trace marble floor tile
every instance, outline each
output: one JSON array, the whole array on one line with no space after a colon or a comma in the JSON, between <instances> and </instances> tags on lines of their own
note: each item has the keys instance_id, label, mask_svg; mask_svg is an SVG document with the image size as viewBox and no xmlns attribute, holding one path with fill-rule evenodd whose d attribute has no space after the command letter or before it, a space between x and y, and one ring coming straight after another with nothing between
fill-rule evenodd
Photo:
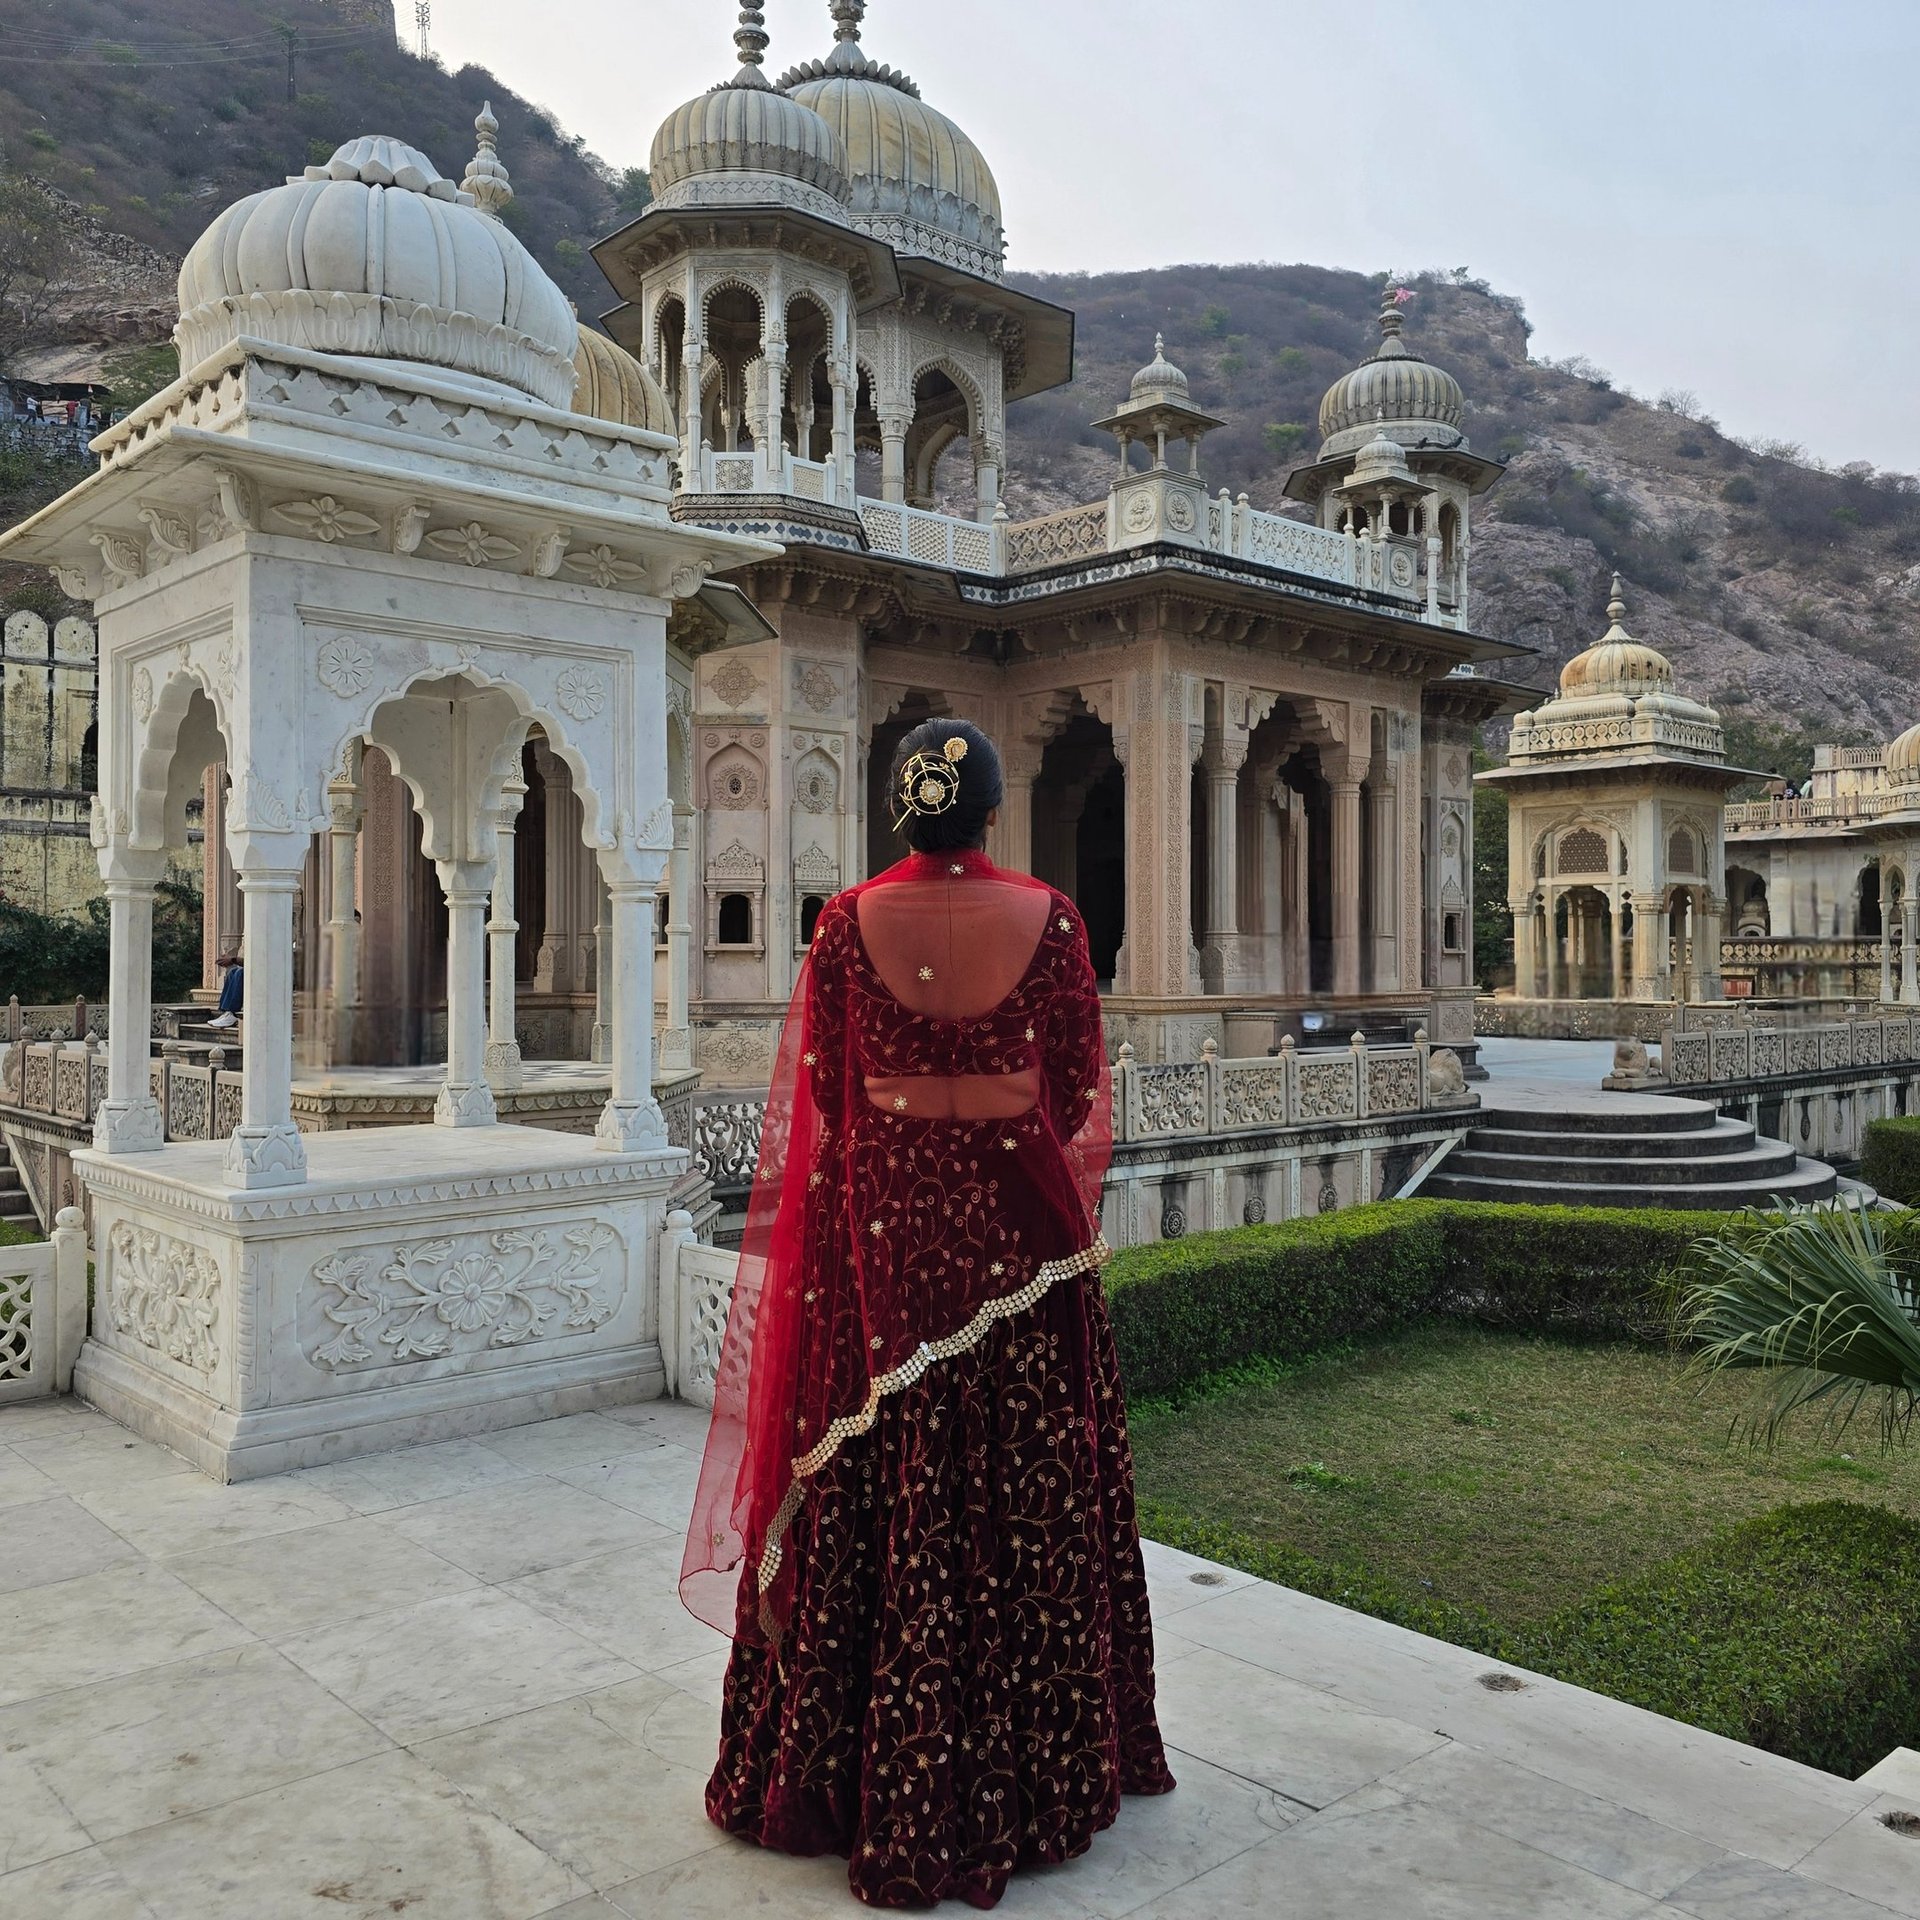
<instances>
[{"instance_id":1,"label":"marble floor tile","mask_svg":"<svg viewBox=\"0 0 1920 1920\"><path fill-rule=\"evenodd\" d=\"M614 1459L560 1470L555 1477L649 1518L678 1537L683 1538L692 1509L700 1470L700 1457L677 1445L653 1444Z\"/></svg>"},{"instance_id":2,"label":"marble floor tile","mask_svg":"<svg viewBox=\"0 0 1920 1920\"><path fill-rule=\"evenodd\" d=\"M15 1451L70 1494L82 1494L104 1486L129 1485L153 1479L195 1474L195 1470L177 1454L111 1426L105 1431L93 1430L22 1441Z\"/></svg>"},{"instance_id":3,"label":"marble floor tile","mask_svg":"<svg viewBox=\"0 0 1920 1920\"><path fill-rule=\"evenodd\" d=\"M4 1733L4 1715L0 1713L0 1876L54 1857L86 1849L92 1839L73 1812L34 1770L28 1757L17 1750ZM8 1910L0 1901L0 1914Z\"/></svg>"},{"instance_id":4,"label":"marble floor tile","mask_svg":"<svg viewBox=\"0 0 1920 1920\"><path fill-rule=\"evenodd\" d=\"M1405 1722L1359 1708L1206 1648L1170 1663L1158 1675L1158 1709L1163 1735L1170 1744L1280 1793L1307 1808L1324 1807L1444 1743L1442 1737Z\"/></svg>"},{"instance_id":5,"label":"marble floor tile","mask_svg":"<svg viewBox=\"0 0 1920 1920\"><path fill-rule=\"evenodd\" d=\"M1255 1582L1255 1577L1239 1570L1220 1566L1185 1552L1150 1540L1143 1540L1142 1547L1151 1609L1155 1618L1180 1612Z\"/></svg>"},{"instance_id":6,"label":"marble floor tile","mask_svg":"<svg viewBox=\"0 0 1920 1920\"><path fill-rule=\"evenodd\" d=\"M636 1669L506 1593L485 1589L370 1618L337 1624L279 1643L290 1659L397 1741L412 1743L505 1717L637 1677Z\"/></svg>"},{"instance_id":7,"label":"marble floor tile","mask_svg":"<svg viewBox=\"0 0 1920 1920\"><path fill-rule=\"evenodd\" d=\"M381 1514L376 1522L495 1585L592 1559L618 1549L668 1543L670 1531L623 1506L598 1498L581 1488L538 1475Z\"/></svg>"},{"instance_id":8,"label":"marble floor tile","mask_svg":"<svg viewBox=\"0 0 1920 1920\"><path fill-rule=\"evenodd\" d=\"M284 1476L223 1485L195 1471L132 1484L101 1486L77 1496L81 1505L141 1551L156 1557L186 1554L353 1517L350 1507L319 1490L300 1488Z\"/></svg>"},{"instance_id":9,"label":"marble floor tile","mask_svg":"<svg viewBox=\"0 0 1920 1920\"><path fill-rule=\"evenodd\" d=\"M342 1500L360 1514L375 1513L465 1493L521 1477L523 1470L497 1452L474 1441L460 1440L361 1456L289 1475L295 1483L320 1489Z\"/></svg>"},{"instance_id":10,"label":"marble floor tile","mask_svg":"<svg viewBox=\"0 0 1920 1920\"><path fill-rule=\"evenodd\" d=\"M529 1841L467 1799L434 1770L404 1753L384 1755L109 1842L102 1850L159 1920L273 1920L296 1914L347 1920L532 1920L588 1890Z\"/></svg>"},{"instance_id":11,"label":"marble floor tile","mask_svg":"<svg viewBox=\"0 0 1920 1920\"><path fill-rule=\"evenodd\" d=\"M70 1395L15 1403L0 1407L0 1446L12 1446L29 1439L97 1433L124 1434L128 1431Z\"/></svg>"},{"instance_id":12,"label":"marble floor tile","mask_svg":"<svg viewBox=\"0 0 1920 1920\"><path fill-rule=\"evenodd\" d=\"M725 1677L731 1654L731 1643L714 1633L710 1650L686 1660L650 1670L679 1690L711 1703L717 1718Z\"/></svg>"},{"instance_id":13,"label":"marble floor tile","mask_svg":"<svg viewBox=\"0 0 1920 1920\"><path fill-rule=\"evenodd\" d=\"M675 1400L660 1399L604 1411L604 1417L651 1431L660 1440L680 1445L697 1454L704 1453L711 1417L708 1410Z\"/></svg>"},{"instance_id":14,"label":"marble floor tile","mask_svg":"<svg viewBox=\"0 0 1920 1920\"><path fill-rule=\"evenodd\" d=\"M1375 1920L1649 1920L1659 1911L1650 1899L1422 1803L1379 1804L1378 1798L1356 1811L1331 1808L1136 1910L1138 1920L1269 1920L1277 1913Z\"/></svg>"},{"instance_id":15,"label":"marble floor tile","mask_svg":"<svg viewBox=\"0 0 1920 1920\"><path fill-rule=\"evenodd\" d=\"M30 1605L25 1596L10 1605L11 1626L4 1660L0 1658L0 1707L65 1688L84 1686L160 1665L250 1643L254 1638L246 1629L156 1564L131 1561L82 1578L35 1590Z\"/></svg>"},{"instance_id":16,"label":"marble floor tile","mask_svg":"<svg viewBox=\"0 0 1920 1920\"><path fill-rule=\"evenodd\" d=\"M718 1705L666 1685L657 1675L645 1675L594 1694L591 1705L596 1720L690 1780L704 1784L718 1757L719 1729Z\"/></svg>"},{"instance_id":17,"label":"marble floor tile","mask_svg":"<svg viewBox=\"0 0 1920 1920\"><path fill-rule=\"evenodd\" d=\"M477 1587L474 1576L369 1518L345 1520L168 1560L170 1571L265 1639L279 1639L340 1620L364 1618Z\"/></svg>"},{"instance_id":18,"label":"marble floor tile","mask_svg":"<svg viewBox=\"0 0 1920 1920\"><path fill-rule=\"evenodd\" d=\"M607 1458L655 1443L650 1436L628 1423L611 1420L598 1412L588 1412L489 1433L481 1444L524 1471L544 1473Z\"/></svg>"},{"instance_id":19,"label":"marble floor tile","mask_svg":"<svg viewBox=\"0 0 1920 1920\"><path fill-rule=\"evenodd\" d=\"M1488 1691L1478 1681L1497 1664L1480 1655L1275 1585L1258 1583L1181 1614L1176 1630L1185 1637L1371 1710L1396 1716L1485 1750L1567 1785L1605 1798L1717 1845L1789 1867L1869 1803L1873 1790L1577 1687L1531 1675L1522 1691Z\"/></svg>"},{"instance_id":20,"label":"marble floor tile","mask_svg":"<svg viewBox=\"0 0 1920 1920\"><path fill-rule=\"evenodd\" d=\"M1123 1798L1115 1826L1095 1837L1089 1852L1063 1866L1019 1872L1010 1883L999 1911L1010 1920L1121 1920L1159 1896L1232 1859L1292 1825L1300 1812L1260 1786L1176 1750L1168 1754L1178 1784L1173 1795Z\"/></svg>"},{"instance_id":21,"label":"marble floor tile","mask_svg":"<svg viewBox=\"0 0 1920 1920\"><path fill-rule=\"evenodd\" d=\"M125 1540L57 1489L50 1498L9 1506L0 1525L0 1593L14 1593L71 1580L138 1557Z\"/></svg>"},{"instance_id":22,"label":"marble floor tile","mask_svg":"<svg viewBox=\"0 0 1920 1920\"><path fill-rule=\"evenodd\" d=\"M1404 1796L1450 1812L1628 1888L1660 1898L1728 1855L1716 1846L1590 1794L1583 1793L1457 1741L1434 1750L1386 1777L1384 1784Z\"/></svg>"},{"instance_id":23,"label":"marble floor tile","mask_svg":"<svg viewBox=\"0 0 1920 1920\"><path fill-rule=\"evenodd\" d=\"M61 1857L34 1868L0 1877L0 1912L9 1920L156 1920L152 1909L134 1893L120 1873L95 1848Z\"/></svg>"},{"instance_id":24,"label":"marble floor tile","mask_svg":"<svg viewBox=\"0 0 1920 1920\"><path fill-rule=\"evenodd\" d=\"M1883 1796L1802 1859L1795 1870L1798 1877L1826 1884L1883 1906L1902 1916L1920 1916L1920 1832L1906 1833L1887 1826L1883 1817L1889 1813L1920 1815L1920 1796L1894 1794Z\"/></svg>"},{"instance_id":25,"label":"marble floor tile","mask_svg":"<svg viewBox=\"0 0 1920 1920\"><path fill-rule=\"evenodd\" d=\"M30 1463L24 1454L11 1447L0 1447L0 1508L35 1502L58 1496L62 1489L61 1485Z\"/></svg>"},{"instance_id":26,"label":"marble floor tile","mask_svg":"<svg viewBox=\"0 0 1920 1920\"><path fill-rule=\"evenodd\" d=\"M625 1920L619 1910L598 1895L588 1895L539 1916L539 1920Z\"/></svg>"},{"instance_id":27,"label":"marble floor tile","mask_svg":"<svg viewBox=\"0 0 1920 1920\"><path fill-rule=\"evenodd\" d=\"M183 1661L149 1673L62 1692L0 1711L0 1753L25 1763L99 1842L387 1751L390 1743L369 1724L267 1646L254 1645Z\"/></svg>"},{"instance_id":28,"label":"marble floor tile","mask_svg":"<svg viewBox=\"0 0 1920 1920\"><path fill-rule=\"evenodd\" d=\"M1751 1857L1731 1856L1707 1869L1668 1896L1668 1908L1697 1920L1888 1920L1891 1909Z\"/></svg>"},{"instance_id":29,"label":"marble floor tile","mask_svg":"<svg viewBox=\"0 0 1920 1920\"><path fill-rule=\"evenodd\" d=\"M724 1844L649 1875L602 1891L602 1896L627 1920L746 1920L850 1920L867 1911L855 1901L848 1887L846 1862L834 1854L802 1859L723 1836Z\"/></svg>"},{"instance_id":30,"label":"marble floor tile","mask_svg":"<svg viewBox=\"0 0 1920 1920\"><path fill-rule=\"evenodd\" d=\"M624 1882L724 1843L725 1837L704 1816L702 1796L707 1770L687 1770L627 1737L640 1710L631 1703L610 1722L598 1709L599 1695L590 1695L419 1745L413 1750L478 1804L505 1821L596 1889ZM629 1683L623 1693L650 1688L660 1697L680 1697L665 1683L650 1678Z\"/></svg>"},{"instance_id":31,"label":"marble floor tile","mask_svg":"<svg viewBox=\"0 0 1920 1920\"><path fill-rule=\"evenodd\" d=\"M620 1551L513 1582L507 1591L638 1668L653 1672L726 1648L726 1639L686 1612L675 1591L682 1546L670 1538L650 1546Z\"/></svg>"}]
</instances>

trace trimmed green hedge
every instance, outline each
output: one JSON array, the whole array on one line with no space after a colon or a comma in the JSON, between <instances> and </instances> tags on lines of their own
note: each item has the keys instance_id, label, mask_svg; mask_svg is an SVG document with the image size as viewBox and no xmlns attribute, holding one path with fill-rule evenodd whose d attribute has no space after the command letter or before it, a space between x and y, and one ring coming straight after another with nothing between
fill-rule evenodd
<instances>
[{"instance_id":1,"label":"trimmed green hedge","mask_svg":"<svg viewBox=\"0 0 1920 1920\"><path fill-rule=\"evenodd\" d=\"M1297 1361L1353 1341L1388 1333L1435 1312L1453 1312L1499 1327L1651 1341L1663 1337L1666 1321L1660 1281L1693 1241L1725 1216L1683 1211L1512 1206L1415 1200L1367 1205L1335 1214L1200 1235L1125 1249L1107 1266L1104 1283L1128 1394L1140 1398L1181 1397L1214 1376L1251 1363Z\"/></svg>"},{"instance_id":2,"label":"trimmed green hedge","mask_svg":"<svg viewBox=\"0 0 1920 1920\"><path fill-rule=\"evenodd\" d=\"M1865 1129L1861 1165L1861 1178L1884 1196L1907 1206L1920 1205L1920 1118L1886 1118L1870 1121Z\"/></svg>"},{"instance_id":3,"label":"trimmed green hedge","mask_svg":"<svg viewBox=\"0 0 1920 1920\"><path fill-rule=\"evenodd\" d=\"M1852 1779L1920 1729L1920 1524L1885 1508L1835 1501L1786 1507L1735 1526L1635 1578L1603 1587L1507 1651L1515 1662Z\"/></svg>"}]
</instances>

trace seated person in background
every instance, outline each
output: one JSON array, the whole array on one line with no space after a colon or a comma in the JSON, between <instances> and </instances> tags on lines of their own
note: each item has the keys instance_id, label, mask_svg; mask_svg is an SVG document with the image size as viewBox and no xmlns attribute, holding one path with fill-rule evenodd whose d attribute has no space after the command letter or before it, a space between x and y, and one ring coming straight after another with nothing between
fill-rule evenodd
<instances>
[{"instance_id":1,"label":"seated person in background","mask_svg":"<svg viewBox=\"0 0 1920 1920\"><path fill-rule=\"evenodd\" d=\"M244 1004L244 970L240 954L236 949L222 956L217 964L227 969L222 984L217 1013L207 1024L214 1028L230 1028L236 1025Z\"/></svg>"}]
</instances>

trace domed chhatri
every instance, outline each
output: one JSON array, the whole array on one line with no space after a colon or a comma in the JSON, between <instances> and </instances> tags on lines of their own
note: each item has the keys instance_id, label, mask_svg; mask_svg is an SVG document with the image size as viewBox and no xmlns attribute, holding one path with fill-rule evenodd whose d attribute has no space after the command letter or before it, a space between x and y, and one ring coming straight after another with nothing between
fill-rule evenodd
<instances>
[{"instance_id":1,"label":"domed chhatri","mask_svg":"<svg viewBox=\"0 0 1920 1920\"><path fill-rule=\"evenodd\" d=\"M1183 371L1166 360L1163 335L1156 333L1153 360L1134 374L1130 386L1130 402L1135 405L1168 402L1183 405L1190 404L1191 395L1188 379Z\"/></svg>"},{"instance_id":2,"label":"domed chhatri","mask_svg":"<svg viewBox=\"0 0 1920 1920\"><path fill-rule=\"evenodd\" d=\"M789 70L778 82L793 100L822 117L845 145L850 185L849 205L856 225L907 254L917 254L996 279L1003 272L1004 238L999 190L983 154L957 125L924 102L911 79L870 59L859 46L864 0L832 0L836 44L830 56Z\"/></svg>"},{"instance_id":3,"label":"domed chhatri","mask_svg":"<svg viewBox=\"0 0 1920 1920\"><path fill-rule=\"evenodd\" d=\"M1464 448L1462 392L1452 375L1412 353L1402 339L1404 300L1410 297L1406 289L1389 285L1380 313L1381 344L1371 357L1328 388L1319 408L1322 460L1348 453L1379 433L1408 447Z\"/></svg>"},{"instance_id":4,"label":"domed chhatri","mask_svg":"<svg viewBox=\"0 0 1920 1920\"><path fill-rule=\"evenodd\" d=\"M173 335L184 370L190 370L242 335L311 350L422 362L509 387L563 409L572 401L577 326L570 303L516 238L482 205L503 206L512 192L492 147L492 115L480 118L481 150L468 174L479 192L467 191L441 176L425 153L387 136L365 136L342 145L325 164L237 202L215 220L188 251L178 280L180 318Z\"/></svg>"},{"instance_id":5,"label":"domed chhatri","mask_svg":"<svg viewBox=\"0 0 1920 1920\"><path fill-rule=\"evenodd\" d=\"M583 415L670 436L677 431L671 406L661 387L640 361L601 333L589 327L580 327L574 365L578 379L571 410Z\"/></svg>"},{"instance_id":6,"label":"domed chhatri","mask_svg":"<svg viewBox=\"0 0 1920 1920\"><path fill-rule=\"evenodd\" d=\"M817 113L773 87L761 70L767 40L761 8L743 6L735 38L741 64L733 77L674 111L656 132L648 166L657 204L665 208L693 205L731 205L771 200L833 219L842 219L848 195L848 162L841 136Z\"/></svg>"},{"instance_id":7,"label":"domed chhatri","mask_svg":"<svg viewBox=\"0 0 1920 1920\"><path fill-rule=\"evenodd\" d=\"M1673 687L1675 678L1671 663L1655 648L1628 635L1623 624L1626 614L1620 575L1614 573L1607 612L1610 624L1602 639L1569 660L1559 675L1559 693L1564 698L1615 693L1629 697Z\"/></svg>"},{"instance_id":8,"label":"domed chhatri","mask_svg":"<svg viewBox=\"0 0 1920 1920\"><path fill-rule=\"evenodd\" d=\"M1885 774L1890 784L1902 786L1920 785L1920 725L1914 725L1898 736L1887 746L1884 758Z\"/></svg>"}]
</instances>

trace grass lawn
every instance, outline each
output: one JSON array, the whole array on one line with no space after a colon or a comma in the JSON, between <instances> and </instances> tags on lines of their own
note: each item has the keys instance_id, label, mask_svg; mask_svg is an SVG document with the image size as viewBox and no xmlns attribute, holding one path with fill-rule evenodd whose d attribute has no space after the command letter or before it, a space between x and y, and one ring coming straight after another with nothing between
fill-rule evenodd
<instances>
[{"instance_id":1,"label":"grass lawn","mask_svg":"<svg viewBox=\"0 0 1920 1920\"><path fill-rule=\"evenodd\" d=\"M0 1246L5 1246L36 1243L45 1238L33 1221L0 1220Z\"/></svg>"},{"instance_id":2,"label":"grass lawn","mask_svg":"<svg viewBox=\"0 0 1920 1920\"><path fill-rule=\"evenodd\" d=\"M1324 1561L1365 1568L1408 1593L1482 1610L1506 1628L1530 1627L1603 1582L1637 1573L1728 1524L1792 1502L1844 1498L1872 1501L1920 1519L1920 1448L1883 1456L1870 1419L1838 1439L1804 1419L1771 1455L1728 1434L1751 1383L1722 1377L1700 1392L1670 1356L1628 1346L1567 1344L1443 1323L1174 1408L1145 1404L1131 1415L1139 1491L1146 1498Z\"/></svg>"}]
</instances>

